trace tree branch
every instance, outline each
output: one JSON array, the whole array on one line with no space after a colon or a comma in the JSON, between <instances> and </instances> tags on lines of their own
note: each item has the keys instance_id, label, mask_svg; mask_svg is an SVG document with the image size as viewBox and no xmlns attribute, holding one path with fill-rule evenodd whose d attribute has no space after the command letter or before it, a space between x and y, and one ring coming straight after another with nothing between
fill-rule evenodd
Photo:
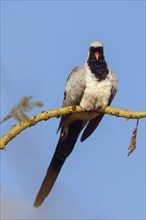
<instances>
[{"instance_id":1,"label":"tree branch","mask_svg":"<svg viewBox=\"0 0 146 220\"><path fill-rule=\"evenodd\" d=\"M33 126L39 122L45 120L47 120L53 117L56 117L73 113L78 112L83 112L83 110L78 106L70 106L68 107L60 108L55 110L51 110L42 112L39 114L32 117L28 119L24 122L19 123L18 125L14 125L8 132L8 133L3 136L0 140L0 149L5 149L5 146L17 135L25 129L29 127ZM109 114L114 116L121 117L129 119L135 119L146 118L146 111L138 112L136 112L128 110L122 110L117 108L107 107L105 109L101 111L97 111L97 112L102 113Z\"/></svg>"}]
</instances>

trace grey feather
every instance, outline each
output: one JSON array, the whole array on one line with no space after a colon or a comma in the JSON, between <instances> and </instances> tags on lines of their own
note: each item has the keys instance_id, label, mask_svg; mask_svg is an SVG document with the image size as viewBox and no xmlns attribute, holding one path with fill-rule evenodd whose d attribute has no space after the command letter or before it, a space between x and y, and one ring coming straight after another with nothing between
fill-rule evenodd
<instances>
[{"instance_id":1,"label":"grey feather","mask_svg":"<svg viewBox=\"0 0 146 220\"><path fill-rule=\"evenodd\" d=\"M84 93L85 85L86 84L85 79L85 68L84 66L80 66L75 68L74 68L70 75L69 75L65 88L65 95L63 103L63 107L69 106L72 105L79 105L81 101L83 93Z\"/></svg>"},{"instance_id":2,"label":"grey feather","mask_svg":"<svg viewBox=\"0 0 146 220\"><path fill-rule=\"evenodd\" d=\"M85 78L85 68L84 66L81 66L74 68L70 74L68 78L65 86L64 97L63 103L62 106L63 107L71 106L76 105L80 105L85 88L85 83L86 85ZM66 115L68 116L62 116L57 130L57 134L60 129L65 124L65 120L66 121L69 119L70 115Z\"/></svg>"}]
</instances>

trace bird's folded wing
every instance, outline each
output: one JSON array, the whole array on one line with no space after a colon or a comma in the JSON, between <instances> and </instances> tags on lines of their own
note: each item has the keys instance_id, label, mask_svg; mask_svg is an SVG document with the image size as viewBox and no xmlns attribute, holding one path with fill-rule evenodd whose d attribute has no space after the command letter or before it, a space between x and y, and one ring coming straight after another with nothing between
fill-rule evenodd
<instances>
[{"instance_id":1,"label":"bird's folded wing","mask_svg":"<svg viewBox=\"0 0 146 220\"><path fill-rule=\"evenodd\" d=\"M100 114L102 115L99 115L95 118L91 120L90 120L85 129L81 137L81 142L82 142L88 138L94 131L97 127L102 119L104 115L105 114Z\"/></svg>"},{"instance_id":2,"label":"bird's folded wing","mask_svg":"<svg viewBox=\"0 0 146 220\"><path fill-rule=\"evenodd\" d=\"M76 105L80 105L81 100L86 86L85 76L86 72L85 70L85 66L81 66L74 68L68 78L66 84L64 94L64 98L62 107L64 107ZM60 122L57 132L58 132L63 125L65 120L70 116L62 116Z\"/></svg>"}]
</instances>

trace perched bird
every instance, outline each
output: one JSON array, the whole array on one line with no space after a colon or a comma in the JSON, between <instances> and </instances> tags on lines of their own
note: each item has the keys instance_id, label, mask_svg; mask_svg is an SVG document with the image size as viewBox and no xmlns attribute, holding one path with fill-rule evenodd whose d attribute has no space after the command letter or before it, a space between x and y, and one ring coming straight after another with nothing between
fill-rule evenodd
<instances>
[{"instance_id":1,"label":"perched bird","mask_svg":"<svg viewBox=\"0 0 146 220\"><path fill-rule=\"evenodd\" d=\"M87 59L84 65L74 68L68 78L65 88L64 94L63 107L74 105L78 105L84 110L92 110L103 109L110 105L116 93L117 89L118 81L116 75L108 67L104 57L104 52L103 43L96 41L91 43ZM70 115L62 116L60 122L58 130L60 130L60 137L54 154L42 184L35 201L33 206L37 207L41 205L46 197L50 192L63 165L66 159L72 151L80 133L83 129L85 127L84 131L81 137L81 141L83 141L90 136L99 124L104 115L97 113L88 111L80 113L74 113Z\"/></svg>"}]
</instances>

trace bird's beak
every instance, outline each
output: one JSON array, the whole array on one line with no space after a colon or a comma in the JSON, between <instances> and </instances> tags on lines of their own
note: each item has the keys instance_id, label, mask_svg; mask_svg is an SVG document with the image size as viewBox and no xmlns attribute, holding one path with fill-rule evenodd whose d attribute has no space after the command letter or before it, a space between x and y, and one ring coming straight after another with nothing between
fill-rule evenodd
<instances>
[{"instance_id":1,"label":"bird's beak","mask_svg":"<svg viewBox=\"0 0 146 220\"><path fill-rule=\"evenodd\" d=\"M96 60L100 59L99 58L99 53L97 52L94 53Z\"/></svg>"}]
</instances>

